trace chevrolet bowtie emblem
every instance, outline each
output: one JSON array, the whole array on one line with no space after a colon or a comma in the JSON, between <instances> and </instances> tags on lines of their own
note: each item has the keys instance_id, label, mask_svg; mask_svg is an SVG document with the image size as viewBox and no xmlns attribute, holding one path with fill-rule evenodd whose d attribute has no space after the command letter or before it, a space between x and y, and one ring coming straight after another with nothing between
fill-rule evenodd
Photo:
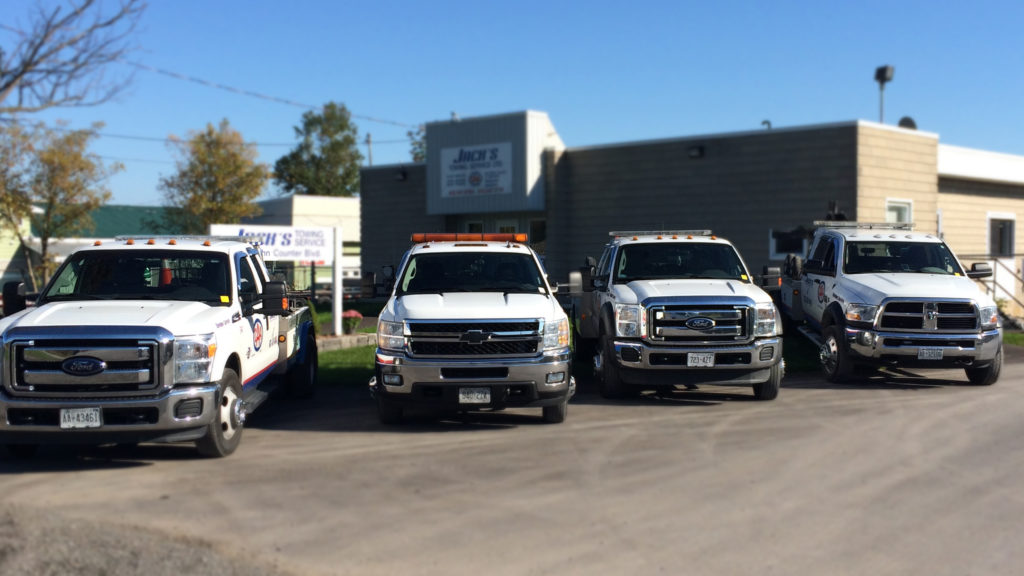
<instances>
[{"instance_id":1,"label":"chevrolet bowtie emblem","mask_svg":"<svg viewBox=\"0 0 1024 576\"><path fill-rule=\"evenodd\" d=\"M488 340L492 337L492 333L486 333L481 330L471 330L463 333L460 337L460 342L465 342L471 344L480 344Z\"/></svg>"}]
</instances>

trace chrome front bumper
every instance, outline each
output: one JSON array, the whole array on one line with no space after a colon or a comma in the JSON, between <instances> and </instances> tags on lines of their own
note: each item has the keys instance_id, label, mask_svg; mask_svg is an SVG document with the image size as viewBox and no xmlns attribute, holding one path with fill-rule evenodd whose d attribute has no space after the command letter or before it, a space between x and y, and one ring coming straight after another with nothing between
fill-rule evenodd
<instances>
[{"instance_id":1,"label":"chrome front bumper","mask_svg":"<svg viewBox=\"0 0 1024 576\"><path fill-rule=\"evenodd\" d=\"M926 364L933 363L937 365L951 364L961 364L984 365L994 360L1002 345L1002 334L1000 328L977 333L941 334L927 333L891 332L855 328L846 326L844 336L851 352L859 358L885 362L921 361ZM922 349L941 350L942 359L935 361L923 357Z\"/></svg>"},{"instance_id":2,"label":"chrome front bumper","mask_svg":"<svg viewBox=\"0 0 1024 576\"><path fill-rule=\"evenodd\" d=\"M782 361L783 343L781 337L769 337L738 345L698 346L656 346L640 341L614 341L615 358L623 383L635 385L657 385L680 382L705 384L744 385L762 383L769 379L772 366ZM691 354L711 354L714 359L712 366L690 366L689 359Z\"/></svg>"}]
</instances>

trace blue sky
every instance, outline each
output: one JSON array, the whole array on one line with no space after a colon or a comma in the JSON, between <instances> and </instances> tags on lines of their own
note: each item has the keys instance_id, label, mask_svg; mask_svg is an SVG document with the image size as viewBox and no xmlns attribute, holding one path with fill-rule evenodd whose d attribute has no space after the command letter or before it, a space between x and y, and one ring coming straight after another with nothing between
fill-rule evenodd
<instances>
[{"instance_id":1,"label":"blue sky","mask_svg":"<svg viewBox=\"0 0 1024 576\"><path fill-rule=\"evenodd\" d=\"M763 119L782 127L879 118L879 89L873 78L876 66L894 65L895 79L885 88L885 122L891 124L912 115L921 130L939 134L942 143L1024 155L1024 33L1024 2L763 2L607 1L427 2L293 0L151 0L136 38L139 49L132 58L148 66L316 107L333 100L345 104L356 117L360 141L372 133L374 165L409 162L408 128L368 118L409 125L449 118L453 110L463 118L531 109L546 112L568 147L760 129ZM260 160L271 165L295 144L294 129L306 109L246 96L144 70L135 70L133 85L115 101L93 108L55 110L36 117L47 120L65 119L78 128L99 120L107 124L93 151L124 163L126 171L110 180L114 203L160 205L159 180L173 171L174 154L163 142L113 137L117 135L158 139L199 129L225 118L249 141L259 143ZM7 15L15 8L29 9L28 0L2 0Z\"/></svg>"}]
</instances>

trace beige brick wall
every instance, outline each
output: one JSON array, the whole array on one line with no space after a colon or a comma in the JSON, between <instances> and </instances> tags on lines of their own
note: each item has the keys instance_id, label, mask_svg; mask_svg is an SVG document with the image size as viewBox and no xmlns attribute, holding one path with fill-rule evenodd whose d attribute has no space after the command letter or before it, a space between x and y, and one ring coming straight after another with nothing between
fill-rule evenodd
<instances>
[{"instance_id":1,"label":"beige brick wall","mask_svg":"<svg viewBox=\"0 0 1024 576\"><path fill-rule=\"evenodd\" d=\"M917 231L934 232L938 229L936 220L938 186L937 165L938 139L933 135L861 124L857 128L857 197L856 220L867 222L884 222L886 218L886 208L889 201L910 201L912 210L911 219L916 225Z\"/></svg>"}]
</instances>

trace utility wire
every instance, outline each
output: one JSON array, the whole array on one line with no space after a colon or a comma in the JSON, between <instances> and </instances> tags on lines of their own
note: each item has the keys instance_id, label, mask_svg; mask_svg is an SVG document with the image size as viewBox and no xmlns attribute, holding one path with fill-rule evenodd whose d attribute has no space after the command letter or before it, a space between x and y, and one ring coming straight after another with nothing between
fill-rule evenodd
<instances>
[{"instance_id":1,"label":"utility wire","mask_svg":"<svg viewBox=\"0 0 1024 576\"><path fill-rule=\"evenodd\" d=\"M307 109L318 110L322 106L316 106L234 87L154 67L140 62L120 60L124 63L134 67L178 79L239 94L274 102ZM352 117L372 122L397 126L407 128L415 128L415 125L368 116L349 113Z\"/></svg>"}]
</instances>

